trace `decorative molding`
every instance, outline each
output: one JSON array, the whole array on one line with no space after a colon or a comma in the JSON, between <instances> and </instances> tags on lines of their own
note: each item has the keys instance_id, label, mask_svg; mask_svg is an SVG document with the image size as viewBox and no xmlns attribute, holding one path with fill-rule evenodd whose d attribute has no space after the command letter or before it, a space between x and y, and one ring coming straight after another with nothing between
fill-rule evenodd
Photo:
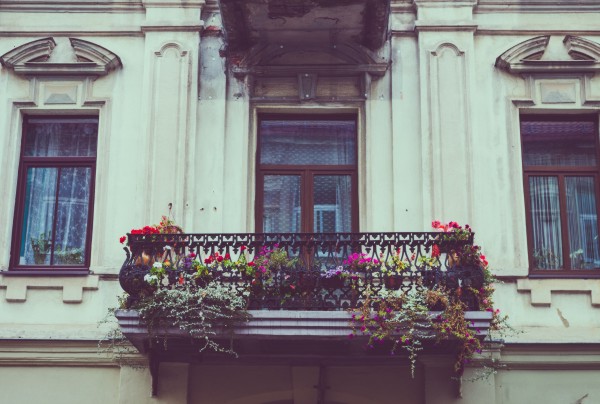
<instances>
[{"instance_id":1,"label":"decorative molding","mask_svg":"<svg viewBox=\"0 0 600 404\"><path fill-rule=\"evenodd\" d=\"M164 207L172 203L174 212L184 212L184 184L180 182L171 182L168 178L185 178L186 159L176 154L165 155L164 151L172 147L178 150L185 150L188 143L191 108L192 92L192 49L176 42L167 42L151 53L148 83L148 117L145 130L149 139L148 144L148 152L151 160L160 160L165 163L163 167L150 166L148 172L148 192L157 196L146 204L148 217L153 216Z\"/></svg>"},{"instance_id":2,"label":"decorative molding","mask_svg":"<svg viewBox=\"0 0 600 404\"><path fill-rule=\"evenodd\" d=\"M369 89L372 77L377 78L385 75L389 67L389 62L383 58L379 57L365 47L352 43L345 43L325 48L320 46L289 47L284 45L262 44L254 47L242 57L230 68L234 76L240 79L250 78L251 87L250 91L254 98L263 101L277 101L294 99L299 100L349 100L360 101L365 99ZM294 88L294 94L286 94L282 97L271 95L259 95L256 90L261 81L256 78L264 78L277 88L278 84L286 88ZM342 95L329 94L325 95L328 83L337 82L340 87L354 86L348 82L349 78L354 79L360 84L360 89L347 91ZM308 59L313 64L304 64ZM235 60L230 58L230 63Z\"/></svg>"},{"instance_id":3,"label":"decorative molding","mask_svg":"<svg viewBox=\"0 0 600 404\"><path fill-rule=\"evenodd\" d=\"M568 35L563 39L564 49L564 58L558 59L550 57L544 58L551 36L545 35L526 40L510 48L497 58L495 66L514 74L542 74L546 73L557 74L594 73L600 70L600 44L577 36Z\"/></svg>"},{"instance_id":4,"label":"decorative molding","mask_svg":"<svg viewBox=\"0 0 600 404\"><path fill-rule=\"evenodd\" d=\"M383 76L389 67L389 63L361 45L346 43L329 47L307 46L303 47L268 44L259 44L243 55L231 69L235 77L242 77L246 75L263 76L293 76L303 73L326 74L332 76L364 73L368 73L375 76ZM305 64L290 63L286 64L277 62L274 60L303 53L310 52L330 57L337 63Z\"/></svg>"},{"instance_id":5,"label":"decorative molding","mask_svg":"<svg viewBox=\"0 0 600 404\"><path fill-rule=\"evenodd\" d=\"M45 38L29 42L13 49L0 57L0 64L7 69L14 69L16 66L21 65L27 62L34 61L42 62L47 61L56 45L56 43L52 37Z\"/></svg>"},{"instance_id":6,"label":"decorative molding","mask_svg":"<svg viewBox=\"0 0 600 404\"><path fill-rule=\"evenodd\" d=\"M50 60L57 43L53 38L49 37L26 43L6 53L0 57L0 64L8 69L12 69L16 74L32 76L42 76L46 75L61 76L65 75L72 76L103 76L122 65L120 58L114 53L103 47L94 43L75 38L69 38L70 44L77 60L76 62L67 61L55 62Z\"/></svg>"},{"instance_id":7,"label":"decorative molding","mask_svg":"<svg viewBox=\"0 0 600 404\"><path fill-rule=\"evenodd\" d=\"M63 293L63 303L81 303L83 300L83 290L97 290L99 285L99 277L94 275L80 277L58 276L14 277L3 276L0 280L0 288L6 288L6 300L10 302L25 302L27 299L27 290L31 288L53 290L62 289Z\"/></svg>"},{"instance_id":8,"label":"decorative molding","mask_svg":"<svg viewBox=\"0 0 600 404\"><path fill-rule=\"evenodd\" d=\"M512 47L499 56L496 60L495 66L510 71L515 66L525 60L535 58L539 59L544 52L550 39L550 35L545 35L532 38L522 42Z\"/></svg>"},{"instance_id":9,"label":"decorative molding","mask_svg":"<svg viewBox=\"0 0 600 404\"><path fill-rule=\"evenodd\" d=\"M517 292L530 292L531 296L531 306L551 306L552 302L552 293L589 293L591 296L591 302L592 306L600 306L600 280L572 279L557 279L559 280L545 279L536 280L530 279L517 279Z\"/></svg>"},{"instance_id":10,"label":"decorative molding","mask_svg":"<svg viewBox=\"0 0 600 404\"><path fill-rule=\"evenodd\" d=\"M112 354L99 354L98 341L48 341L0 340L0 366L97 366L118 367L119 363L115 361ZM140 363L144 363L141 355L132 353L128 355L134 360L137 359Z\"/></svg>"},{"instance_id":11,"label":"decorative molding","mask_svg":"<svg viewBox=\"0 0 600 404\"><path fill-rule=\"evenodd\" d=\"M427 112L423 113L425 122L424 126L428 128L424 133L424 152L423 161L426 169L430 190L427 195L432 217L457 217L466 222L471 221L473 203L470 196L472 184L471 129L469 110L468 60L466 54L454 44L445 42L426 53L427 57L424 62L427 67L426 73L429 79L425 95ZM446 159L441 158L441 151L454 156L452 163ZM440 203L443 197L444 203Z\"/></svg>"}]
</instances>

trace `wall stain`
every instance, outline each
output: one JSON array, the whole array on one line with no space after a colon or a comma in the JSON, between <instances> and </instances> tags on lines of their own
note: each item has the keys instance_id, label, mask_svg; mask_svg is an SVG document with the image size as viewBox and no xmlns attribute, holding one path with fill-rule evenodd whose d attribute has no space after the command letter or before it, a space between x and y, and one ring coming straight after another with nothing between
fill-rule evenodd
<instances>
[{"instance_id":1,"label":"wall stain","mask_svg":"<svg viewBox=\"0 0 600 404\"><path fill-rule=\"evenodd\" d=\"M557 311L557 313L563 324L567 329L570 325L570 324L566 318L565 318L560 310L561 309L556 309Z\"/></svg>"}]
</instances>

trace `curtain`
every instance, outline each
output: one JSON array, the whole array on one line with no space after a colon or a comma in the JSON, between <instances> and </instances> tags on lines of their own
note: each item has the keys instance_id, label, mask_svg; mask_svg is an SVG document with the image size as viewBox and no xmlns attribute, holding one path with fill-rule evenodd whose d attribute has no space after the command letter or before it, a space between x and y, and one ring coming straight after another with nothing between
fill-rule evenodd
<instances>
[{"instance_id":1,"label":"curtain","mask_svg":"<svg viewBox=\"0 0 600 404\"><path fill-rule=\"evenodd\" d=\"M561 230L559 198L558 177L529 176L529 183L534 250L533 253L535 269L561 269L563 265Z\"/></svg>"},{"instance_id":2,"label":"curtain","mask_svg":"<svg viewBox=\"0 0 600 404\"><path fill-rule=\"evenodd\" d=\"M594 177L589 176L585 177L566 177L565 181L567 208L567 224L568 222L570 260L572 269L592 269L600 266L600 252L598 246L598 233L597 212L595 196Z\"/></svg>"}]
</instances>

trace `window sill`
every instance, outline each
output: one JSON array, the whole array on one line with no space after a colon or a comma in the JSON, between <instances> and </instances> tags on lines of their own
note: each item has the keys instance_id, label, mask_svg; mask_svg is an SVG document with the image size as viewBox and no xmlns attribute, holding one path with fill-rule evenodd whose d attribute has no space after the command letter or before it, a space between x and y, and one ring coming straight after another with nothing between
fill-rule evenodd
<instances>
[{"instance_id":1,"label":"window sill","mask_svg":"<svg viewBox=\"0 0 600 404\"><path fill-rule=\"evenodd\" d=\"M0 275L12 277L13 276L50 276L48 277L57 276L86 276L92 273L88 270L83 269L81 270L61 270L63 269L55 270L33 270L13 269L11 270L0 271Z\"/></svg>"},{"instance_id":2,"label":"window sill","mask_svg":"<svg viewBox=\"0 0 600 404\"><path fill-rule=\"evenodd\" d=\"M99 275L91 275L89 271L64 271L65 273L58 271L51 272L47 271L18 271L14 270L0 272L0 288L6 288L5 300L9 302L21 303L26 301L29 289L44 290L62 290L62 299L63 303L83 303L83 290L98 290L99 286Z\"/></svg>"}]
</instances>

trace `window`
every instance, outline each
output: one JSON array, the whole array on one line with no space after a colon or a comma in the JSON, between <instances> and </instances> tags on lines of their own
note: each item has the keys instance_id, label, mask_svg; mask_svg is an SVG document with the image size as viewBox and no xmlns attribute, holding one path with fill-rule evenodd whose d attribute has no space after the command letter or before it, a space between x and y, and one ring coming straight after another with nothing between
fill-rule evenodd
<instances>
[{"instance_id":1,"label":"window","mask_svg":"<svg viewBox=\"0 0 600 404\"><path fill-rule=\"evenodd\" d=\"M584 273L600 268L600 258L598 218L599 160L598 121L595 116L572 116L525 116L521 118L521 131L523 156L524 181L526 200L530 266L533 272L545 273L549 270L571 274Z\"/></svg>"},{"instance_id":2,"label":"window","mask_svg":"<svg viewBox=\"0 0 600 404\"><path fill-rule=\"evenodd\" d=\"M92 217L98 124L98 117L26 117L24 120L12 246L11 268L23 270L81 270L89 267Z\"/></svg>"},{"instance_id":3,"label":"window","mask_svg":"<svg viewBox=\"0 0 600 404\"><path fill-rule=\"evenodd\" d=\"M357 201L357 135L356 120L354 116L336 116L318 117L290 116L286 117L265 115L259 117L258 142L256 224L257 231L270 232L350 232L358 230Z\"/></svg>"}]
</instances>

